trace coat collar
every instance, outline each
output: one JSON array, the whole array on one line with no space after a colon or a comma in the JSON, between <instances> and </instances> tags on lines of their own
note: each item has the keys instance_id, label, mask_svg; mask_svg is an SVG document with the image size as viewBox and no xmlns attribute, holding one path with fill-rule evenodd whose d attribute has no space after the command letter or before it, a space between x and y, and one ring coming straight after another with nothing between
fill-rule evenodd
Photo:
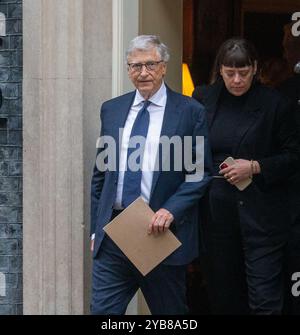
<instances>
[{"instance_id":1,"label":"coat collar","mask_svg":"<svg viewBox=\"0 0 300 335\"><path fill-rule=\"evenodd\" d=\"M179 116L180 111L177 107L181 101L179 97L182 95L176 93L167 86L166 87L167 100L166 104L163 121L161 135L162 136L164 135L170 137L174 135L176 131L179 120L178 114ZM114 135L116 139L121 140L118 133L120 128L124 128L127 118L135 97L136 91L133 91L121 97L117 101L115 108L119 113L114 113L115 117L114 122Z\"/></svg>"},{"instance_id":2,"label":"coat collar","mask_svg":"<svg viewBox=\"0 0 300 335\"><path fill-rule=\"evenodd\" d=\"M253 83L252 87L251 87L243 109L241 112L242 116L238 125L235 131L236 144L233 150L233 154L236 154L237 151L241 142L250 128L256 120L260 114L261 109L259 103L260 99L259 95L260 93L259 87L260 83ZM222 93L225 88L226 90L223 80L220 80L215 83L209 87L207 92L204 96L203 101L207 111L207 117L209 128L211 128L220 102L220 98Z\"/></svg>"},{"instance_id":3,"label":"coat collar","mask_svg":"<svg viewBox=\"0 0 300 335\"><path fill-rule=\"evenodd\" d=\"M243 140L247 134L248 131L253 125L261 114L261 110L259 102L261 100L259 97L260 94L258 88L258 83L254 83L251 88L248 95L246 102L242 111L242 116L238 125L236 129L236 144L233 150L233 154L236 156L240 145Z\"/></svg>"}]
</instances>

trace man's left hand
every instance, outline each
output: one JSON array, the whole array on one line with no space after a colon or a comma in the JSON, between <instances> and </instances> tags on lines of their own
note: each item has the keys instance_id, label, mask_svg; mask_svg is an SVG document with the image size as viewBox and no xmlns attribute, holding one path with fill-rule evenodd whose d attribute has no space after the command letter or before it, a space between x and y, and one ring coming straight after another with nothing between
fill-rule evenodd
<instances>
[{"instance_id":1,"label":"man's left hand","mask_svg":"<svg viewBox=\"0 0 300 335\"><path fill-rule=\"evenodd\" d=\"M163 208L161 208L156 212L152 218L152 220L148 228L148 234L154 233L155 234L162 233L166 231L170 226L174 219L174 216L167 210Z\"/></svg>"}]
</instances>

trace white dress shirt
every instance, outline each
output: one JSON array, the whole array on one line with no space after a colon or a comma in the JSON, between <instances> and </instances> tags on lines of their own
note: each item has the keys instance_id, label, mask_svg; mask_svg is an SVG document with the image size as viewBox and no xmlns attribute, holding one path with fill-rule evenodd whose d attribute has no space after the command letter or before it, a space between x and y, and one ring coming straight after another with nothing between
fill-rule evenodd
<instances>
[{"instance_id":1,"label":"white dress shirt","mask_svg":"<svg viewBox=\"0 0 300 335\"><path fill-rule=\"evenodd\" d=\"M159 141L161 132L164 114L167 100L166 87L163 81L160 88L149 100L151 103L147 109L148 109L150 117L148 131L145 145L142 168L141 191L141 195L145 202L149 203L154 169L159 145ZM119 171L116 200L114 206L115 209L122 209L122 199L124 174L127 164L127 154L129 141L132 128L139 111L143 106L145 100L137 89L134 101L129 112L124 128L121 145L119 165Z\"/></svg>"}]
</instances>

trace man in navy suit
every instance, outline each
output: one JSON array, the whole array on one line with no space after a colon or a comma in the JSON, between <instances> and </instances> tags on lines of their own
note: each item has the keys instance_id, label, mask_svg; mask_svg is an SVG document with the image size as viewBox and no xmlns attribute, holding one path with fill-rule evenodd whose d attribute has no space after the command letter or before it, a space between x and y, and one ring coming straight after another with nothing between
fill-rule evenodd
<instances>
[{"instance_id":1,"label":"man in navy suit","mask_svg":"<svg viewBox=\"0 0 300 335\"><path fill-rule=\"evenodd\" d=\"M135 91L105 102L101 109L101 131L100 138L109 137L114 139L116 144L116 167L104 170L96 163L93 174L91 188L91 248L93 253L92 293L91 314L117 315L124 314L128 304L138 288L141 288L152 314L184 314L188 312L186 301L186 267L198 254L198 208L199 200L204 194L210 180L211 162L210 152L207 141L207 130L204 107L193 99L174 92L166 86L164 82L169 56L167 47L155 36L145 35L137 37L131 41L127 54L128 75L135 87ZM169 228L183 244L147 275L143 277L116 245L103 231L103 227L140 195L145 200L155 213L148 229L148 234L162 234ZM144 144L137 148L142 148L142 158L136 160L140 165L139 171L131 171L129 162L132 151L131 139L136 135L145 138ZM162 157L160 140L163 138L174 139L174 135L183 142L185 137L191 139L189 147L182 145L181 150L171 145L169 157ZM184 164L188 148L192 154L194 171ZM202 174L198 176L197 164L201 165L197 158L201 141L200 150L202 157ZM98 149L98 156L105 151L104 146ZM167 162L168 169L162 166ZM157 166L158 157L162 158Z\"/></svg>"}]
</instances>

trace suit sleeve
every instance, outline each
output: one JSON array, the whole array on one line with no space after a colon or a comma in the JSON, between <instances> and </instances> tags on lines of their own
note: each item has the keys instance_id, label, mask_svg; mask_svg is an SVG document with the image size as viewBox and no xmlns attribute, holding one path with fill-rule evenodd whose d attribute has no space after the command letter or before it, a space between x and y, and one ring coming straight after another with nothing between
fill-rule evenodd
<instances>
[{"instance_id":1,"label":"suit sleeve","mask_svg":"<svg viewBox=\"0 0 300 335\"><path fill-rule=\"evenodd\" d=\"M204 149L202 153L203 171L201 178L197 178L187 179L194 173L186 173L185 180L178 188L174 195L171 196L162 207L170 211L173 215L176 223L180 223L186 211L193 206L203 197L212 178L212 163L211 152L208 140L208 130L205 115L204 107L199 104L199 111L197 120L194 126L192 144L193 142L193 161L196 162L196 137L203 137L204 141ZM192 177L196 177L195 173Z\"/></svg>"},{"instance_id":2,"label":"suit sleeve","mask_svg":"<svg viewBox=\"0 0 300 335\"><path fill-rule=\"evenodd\" d=\"M95 235L96 224L97 212L100 198L104 182L105 176L105 172L99 170L97 166L97 157L98 155L103 149L98 148L97 151L96 157L96 161L94 166L93 171L91 183L91 198L90 227L90 235L91 237L94 233ZM102 124L103 120L102 115L103 109L101 109L100 116L100 120L101 122L100 127L101 127L100 134L100 138L102 135Z\"/></svg>"}]
</instances>

